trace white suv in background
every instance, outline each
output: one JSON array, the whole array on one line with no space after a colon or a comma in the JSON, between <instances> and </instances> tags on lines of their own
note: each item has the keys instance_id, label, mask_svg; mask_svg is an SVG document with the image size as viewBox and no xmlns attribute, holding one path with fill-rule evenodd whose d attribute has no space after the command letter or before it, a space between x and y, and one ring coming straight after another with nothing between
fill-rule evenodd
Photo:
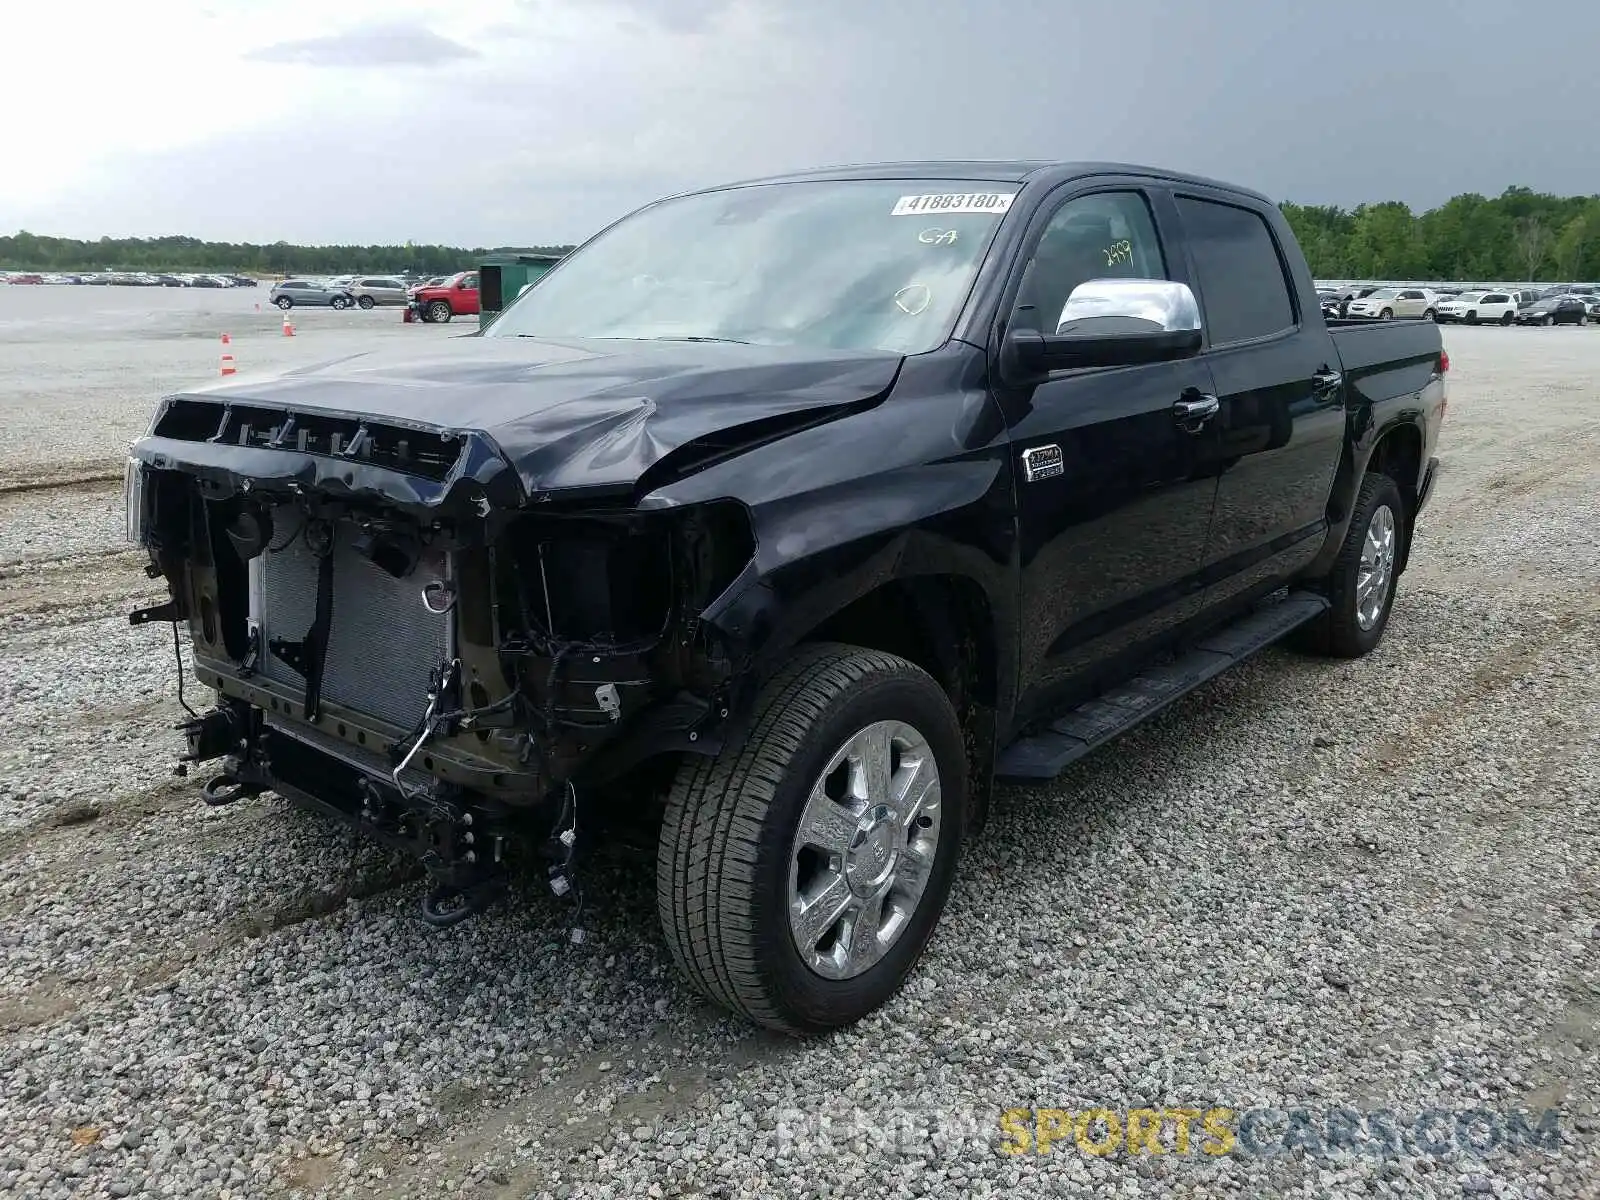
<instances>
[{"instance_id":1,"label":"white suv in background","mask_svg":"<svg viewBox=\"0 0 1600 1200\"><path fill-rule=\"evenodd\" d=\"M1420 317L1431 321L1436 313L1438 301L1432 290L1421 288L1387 288L1381 288L1362 299L1351 301L1347 310L1350 317L1377 317L1383 319Z\"/></svg>"},{"instance_id":2,"label":"white suv in background","mask_svg":"<svg viewBox=\"0 0 1600 1200\"><path fill-rule=\"evenodd\" d=\"M1441 322L1459 321L1468 324L1476 324L1482 322L1497 322L1508 325L1514 322L1519 304L1516 296L1511 291L1470 291L1438 304L1436 319Z\"/></svg>"}]
</instances>

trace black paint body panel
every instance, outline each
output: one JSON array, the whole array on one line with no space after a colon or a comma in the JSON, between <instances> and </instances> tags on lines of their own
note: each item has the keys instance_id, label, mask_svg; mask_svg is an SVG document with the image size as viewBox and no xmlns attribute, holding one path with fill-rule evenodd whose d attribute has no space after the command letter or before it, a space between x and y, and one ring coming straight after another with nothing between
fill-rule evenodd
<instances>
[{"instance_id":1,"label":"black paint body panel","mask_svg":"<svg viewBox=\"0 0 1600 1200\"><path fill-rule=\"evenodd\" d=\"M1380 437L1403 425L1416 429L1423 447L1416 478L1400 482L1421 495L1443 408L1438 329L1420 321L1328 330L1299 250L1276 208L1261 195L1186 176L1118 164L894 164L796 176L1015 180L1019 190L943 347L922 355L699 343L450 338L421 350L364 354L259 381L243 377L183 395L193 400L380 419L426 432L462 433L473 450L444 482L279 450L146 438L132 452L144 461L232 480L293 481L415 511L486 515L549 503L664 509L732 498L749 510L757 550L745 571L701 614L756 676L843 607L890 581L935 576L965 580L984 597L997 736L1002 742L1039 717L1128 673L1137 662L1253 597L1321 570L1335 553L1358 481ZM1298 324L1287 336L1146 366L1068 371L1028 384L1004 381L999 364L1005 312L1039 216L1069 192L1109 180L1150 193L1174 279L1189 278L1169 190L1212 192L1264 215L1278 240L1294 286ZM1188 393L1216 393L1220 415L1196 434L1174 424L1171 406ZM1059 445L1065 472L1029 483L1018 456L1034 445Z\"/></svg>"}]
</instances>

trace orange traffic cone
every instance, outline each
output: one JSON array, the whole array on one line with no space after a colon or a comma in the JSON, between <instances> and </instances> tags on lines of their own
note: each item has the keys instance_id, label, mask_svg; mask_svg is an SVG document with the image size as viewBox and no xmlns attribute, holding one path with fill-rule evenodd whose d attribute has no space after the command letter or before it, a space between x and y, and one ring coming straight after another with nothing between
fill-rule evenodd
<instances>
[{"instance_id":1,"label":"orange traffic cone","mask_svg":"<svg viewBox=\"0 0 1600 1200\"><path fill-rule=\"evenodd\" d=\"M220 374L223 376L230 376L236 374L236 368L234 356L230 353L225 352L221 354L220 367Z\"/></svg>"},{"instance_id":2,"label":"orange traffic cone","mask_svg":"<svg viewBox=\"0 0 1600 1200\"><path fill-rule=\"evenodd\" d=\"M288 337L294 336L294 328L286 314L283 319L282 326L282 332L283 336Z\"/></svg>"}]
</instances>

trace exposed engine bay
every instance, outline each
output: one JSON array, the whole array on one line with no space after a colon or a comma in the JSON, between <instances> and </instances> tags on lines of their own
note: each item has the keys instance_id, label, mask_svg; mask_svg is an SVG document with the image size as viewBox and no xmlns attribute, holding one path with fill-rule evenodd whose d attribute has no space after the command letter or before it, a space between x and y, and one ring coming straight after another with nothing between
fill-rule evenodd
<instances>
[{"instance_id":1,"label":"exposed engine bay","mask_svg":"<svg viewBox=\"0 0 1600 1200\"><path fill-rule=\"evenodd\" d=\"M653 510L578 504L499 508L481 494L473 505L401 505L352 486L344 496L290 477L163 466L159 456L129 460L129 534L150 551L150 575L166 578L171 599L130 619L187 624L197 679L216 692L216 706L184 722L188 762L222 761L203 796L219 805L268 790L355 823L362 832L415 854L438 885L423 910L435 924L450 924L489 902L507 862L530 849L550 852L553 891L566 891L580 796L664 752L713 750L741 666L699 615L750 565L755 541L744 507L731 501ZM338 454L367 470L458 481L472 448L404 439L376 430L305 429L281 414L277 425L241 426L230 444L292 449L323 462ZM170 408L155 432L169 436L185 413Z\"/></svg>"}]
</instances>

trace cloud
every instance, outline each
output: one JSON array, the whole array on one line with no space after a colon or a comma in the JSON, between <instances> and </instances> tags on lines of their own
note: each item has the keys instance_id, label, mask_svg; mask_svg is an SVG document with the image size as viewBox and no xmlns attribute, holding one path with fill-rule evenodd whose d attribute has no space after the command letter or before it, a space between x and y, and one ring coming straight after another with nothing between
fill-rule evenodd
<instances>
[{"instance_id":1,"label":"cloud","mask_svg":"<svg viewBox=\"0 0 1600 1200\"><path fill-rule=\"evenodd\" d=\"M459 60L480 57L479 52L421 27L399 26L369 27L340 34L279 43L248 52L243 57L249 61L319 67L348 68L395 66L435 66Z\"/></svg>"},{"instance_id":2,"label":"cloud","mask_svg":"<svg viewBox=\"0 0 1600 1200\"><path fill-rule=\"evenodd\" d=\"M1600 5L1562 7L1560 38L1499 0L1458 0L1447 9L1372 0L1309 7L1265 0L1199 6L1188 0L923 0L912 10L851 0L479 0L447 7L430 0L174 0L147 10L112 7L74 59L87 68L62 92L52 48L75 36L66 6L19 6L23 13L61 13L8 43L20 94L51 95L49 118L0 126L0 227L77 236L184 233L228 240L441 241L472 246L572 241L663 193L819 164L928 158L1036 158L1138 162L1214 176L1296 202L1350 205L1392 198L1427 207L1465 190L1496 196L1510 183L1566 194L1600 193L1600 158L1581 149L1595 143L1592 47L1600 42ZM127 105L122 63L147 60L184 64L139 80L139 105ZM1497 80L1493 105L1474 102L1484 80ZM207 4L227 13L208 24L192 15ZM422 97L417 72L441 85Z\"/></svg>"}]
</instances>

